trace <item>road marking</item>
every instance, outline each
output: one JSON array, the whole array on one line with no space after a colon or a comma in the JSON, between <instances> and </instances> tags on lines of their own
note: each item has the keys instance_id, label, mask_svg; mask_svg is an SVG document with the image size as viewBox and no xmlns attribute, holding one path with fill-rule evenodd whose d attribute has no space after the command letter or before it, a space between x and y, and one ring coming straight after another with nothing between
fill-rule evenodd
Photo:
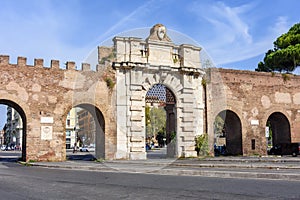
<instances>
[{"instance_id":1,"label":"road marking","mask_svg":"<svg viewBox=\"0 0 300 200\"><path fill-rule=\"evenodd\" d=\"M0 156L0 158L20 158L20 156Z\"/></svg>"}]
</instances>

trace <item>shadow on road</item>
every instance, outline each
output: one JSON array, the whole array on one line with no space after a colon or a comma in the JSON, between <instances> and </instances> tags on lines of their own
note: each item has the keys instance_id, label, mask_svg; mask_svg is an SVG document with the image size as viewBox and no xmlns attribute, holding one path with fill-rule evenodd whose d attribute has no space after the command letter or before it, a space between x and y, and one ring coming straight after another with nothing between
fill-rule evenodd
<instances>
[{"instance_id":1,"label":"shadow on road","mask_svg":"<svg viewBox=\"0 0 300 200\"><path fill-rule=\"evenodd\" d=\"M167 157L167 151L166 147L162 148L154 148L150 150L147 150L147 159L166 159Z\"/></svg>"},{"instance_id":2,"label":"shadow on road","mask_svg":"<svg viewBox=\"0 0 300 200\"><path fill-rule=\"evenodd\" d=\"M74 153L70 152L67 152L67 160L92 161L97 160L94 154L95 153L87 152L78 152ZM167 159L166 148L155 148L151 150L148 150L147 153L147 159Z\"/></svg>"},{"instance_id":3,"label":"shadow on road","mask_svg":"<svg viewBox=\"0 0 300 200\"><path fill-rule=\"evenodd\" d=\"M96 158L94 154L88 153L75 153L71 154L72 153L68 154L67 155L67 160L79 160L88 161L92 161L96 160Z\"/></svg>"},{"instance_id":4,"label":"shadow on road","mask_svg":"<svg viewBox=\"0 0 300 200\"><path fill-rule=\"evenodd\" d=\"M20 151L0 151L0 163L1 161L2 165L7 166L14 166L15 164L16 163L21 160L22 154Z\"/></svg>"},{"instance_id":5,"label":"shadow on road","mask_svg":"<svg viewBox=\"0 0 300 200\"><path fill-rule=\"evenodd\" d=\"M0 157L0 162L16 162L22 159L21 158L21 157L16 158L14 157L10 157L4 158Z\"/></svg>"}]
</instances>

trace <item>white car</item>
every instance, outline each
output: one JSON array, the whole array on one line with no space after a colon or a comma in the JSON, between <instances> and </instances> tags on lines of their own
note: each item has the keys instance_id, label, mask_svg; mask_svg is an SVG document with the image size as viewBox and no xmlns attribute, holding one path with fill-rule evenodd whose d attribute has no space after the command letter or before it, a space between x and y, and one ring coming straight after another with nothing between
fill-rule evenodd
<instances>
[{"instance_id":1,"label":"white car","mask_svg":"<svg viewBox=\"0 0 300 200\"><path fill-rule=\"evenodd\" d=\"M3 145L1 147L2 152L3 151L10 151L11 149L9 146Z\"/></svg>"},{"instance_id":2,"label":"white car","mask_svg":"<svg viewBox=\"0 0 300 200\"><path fill-rule=\"evenodd\" d=\"M79 148L80 152L89 152L88 147L81 147Z\"/></svg>"},{"instance_id":3,"label":"white car","mask_svg":"<svg viewBox=\"0 0 300 200\"><path fill-rule=\"evenodd\" d=\"M80 147L79 150L81 152L94 152L95 150L96 149L92 146L88 146L84 147Z\"/></svg>"}]
</instances>

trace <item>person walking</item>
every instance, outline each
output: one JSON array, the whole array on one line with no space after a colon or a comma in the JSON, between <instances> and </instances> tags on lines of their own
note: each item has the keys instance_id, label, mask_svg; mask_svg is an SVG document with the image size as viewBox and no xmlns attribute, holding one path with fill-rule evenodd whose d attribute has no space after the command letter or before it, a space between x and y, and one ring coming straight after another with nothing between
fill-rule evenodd
<instances>
[{"instance_id":1,"label":"person walking","mask_svg":"<svg viewBox=\"0 0 300 200\"><path fill-rule=\"evenodd\" d=\"M77 151L77 143L75 141L73 149L73 153L76 153Z\"/></svg>"}]
</instances>

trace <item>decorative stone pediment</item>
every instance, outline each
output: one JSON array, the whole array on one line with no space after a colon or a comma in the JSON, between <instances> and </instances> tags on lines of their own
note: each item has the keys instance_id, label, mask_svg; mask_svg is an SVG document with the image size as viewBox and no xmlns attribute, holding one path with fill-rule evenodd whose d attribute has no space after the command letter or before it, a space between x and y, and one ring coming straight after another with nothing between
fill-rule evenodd
<instances>
[{"instance_id":1,"label":"decorative stone pediment","mask_svg":"<svg viewBox=\"0 0 300 200\"><path fill-rule=\"evenodd\" d=\"M149 37L145 40L149 41L147 40L153 40L167 42L172 42L170 38L167 35L167 30L165 26L161 24L157 24L155 25L151 28Z\"/></svg>"},{"instance_id":2,"label":"decorative stone pediment","mask_svg":"<svg viewBox=\"0 0 300 200\"><path fill-rule=\"evenodd\" d=\"M114 43L114 52L116 52L116 56L113 65L114 68L131 69L138 65L146 65L154 67L163 66L167 66L173 70L178 70L182 67L181 71L185 72L189 69L187 74L194 75L195 70L197 73L201 69L200 54L201 49L202 48L187 44L183 44L179 45L174 44L167 34L167 30L165 26L161 24L156 24L150 29L150 34L146 40L140 38L130 37L116 37L113 39ZM192 74L190 69L192 69Z\"/></svg>"}]
</instances>

